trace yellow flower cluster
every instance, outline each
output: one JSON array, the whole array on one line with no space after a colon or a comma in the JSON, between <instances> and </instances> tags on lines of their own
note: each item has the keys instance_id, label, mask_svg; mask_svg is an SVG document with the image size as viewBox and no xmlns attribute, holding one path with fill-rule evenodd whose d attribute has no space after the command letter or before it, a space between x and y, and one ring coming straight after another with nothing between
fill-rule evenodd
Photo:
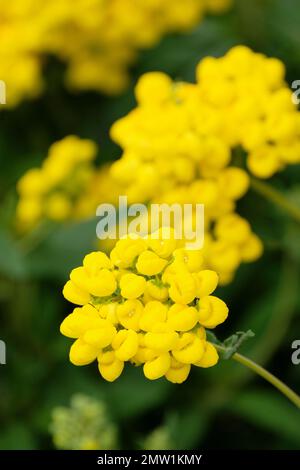
<instances>
[{"instance_id":1,"label":"yellow flower cluster","mask_svg":"<svg viewBox=\"0 0 300 470\"><path fill-rule=\"evenodd\" d=\"M91 215L94 208L94 202L85 196L89 194L90 188L93 184L96 177L93 162L96 156L97 148L94 142L73 136L68 136L50 147L48 155L40 168L30 169L18 182L17 189L20 197L18 202L16 218L18 227L22 231L30 230L40 222L46 220L60 222L65 220L76 219Z\"/></svg>"},{"instance_id":2,"label":"yellow flower cluster","mask_svg":"<svg viewBox=\"0 0 300 470\"><path fill-rule=\"evenodd\" d=\"M54 55L67 64L66 80L68 85L76 89L94 89L110 93L121 92L128 82L128 67L133 61L139 49L152 46L166 33L176 31L185 31L197 24L205 12L215 13L223 11L230 5L231 0L170 0L54 0L42 2L35 0L15 0L11 2L0 0L0 77L7 85L7 99L9 107L13 107L23 99L37 96L43 88L42 70L46 55Z\"/></svg>"},{"instance_id":3,"label":"yellow flower cluster","mask_svg":"<svg viewBox=\"0 0 300 470\"><path fill-rule=\"evenodd\" d=\"M70 348L70 359L73 364L83 366L97 360L100 373L106 381L113 381L121 375L126 361L138 366L143 366L144 375L151 381L163 377L174 383L181 383L187 379L192 365L199 367L212 367L218 362L218 354L213 344L206 340L206 328L211 329L224 322L228 314L228 308L223 301L212 295L218 284L218 276L214 271L203 269L203 257L201 251L189 250L179 247L170 229L161 229L145 238L129 236L118 241L108 257L104 252L93 252L85 257L82 266L73 270L63 292L66 299L79 306L61 323L61 334L76 340Z\"/></svg>"},{"instance_id":4,"label":"yellow flower cluster","mask_svg":"<svg viewBox=\"0 0 300 470\"><path fill-rule=\"evenodd\" d=\"M235 213L228 213L218 219L211 230L205 234L204 249L204 258L206 262L206 266L214 270L218 273L220 280L220 284L225 285L231 282L239 266L243 263L250 263L255 261L263 254L263 246L261 241L256 234L251 231L251 227L248 221Z\"/></svg>"},{"instance_id":5,"label":"yellow flower cluster","mask_svg":"<svg viewBox=\"0 0 300 470\"><path fill-rule=\"evenodd\" d=\"M232 158L236 153L246 154L248 167L257 177L268 178L287 164L300 162L300 114L291 99L291 92L284 80L285 70L281 61L253 52L245 46L233 47L224 57L219 58L207 57L200 62L197 68L197 84L175 83L164 73L149 73L141 77L136 88L137 107L125 117L115 123L111 131L112 138L124 149L123 158L111 168L113 177L123 183L132 199L138 200L152 199L161 189L165 192L177 185L188 184L198 179L218 179L226 167L231 166ZM239 191L237 197L241 196L244 191Z\"/></svg>"},{"instance_id":6,"label":"yellow flower cluster","mask_svg":"<svg viewBox=\"0 0 300 470\"><path fill-rule=\"evenodd\" d=\"M243 194L248 187L248 177L244 171L235 167L228 167L221 173L217 179L200 179L193 182L189 185L181 185L150 201L160 204L162 208L165 203L171 208L175 205L180 208L185 223L191 227L196 224L197 219L196 204L204 203L204 243L202 251L203 261L203 267L216 271L219 277L219 283L223 285L231 283L236 271L241 264L254 262L262 255L263 247L261 240L254 234L248 221L235 212L235 200ZM121 191L115 180L107 175L108 168L105 169L106 185L114 186L114 196ZM176 229L177 216L172 217L172 212L169 220L160 219L160 226L165 228L168 224ZM114 241L110 239L100 240L99 248L109 252ZM151 204L144 224L151 232ZM196 242L196 238L203 234L195 231L193 240L181 240L181 245L184 246L191 242ZM184 204L192 204L191 221L187 220L191 214L185 215ZM109 192L105 192L107 199L101 199L104 195L103 190L95 194L95 199L107 201ZM110 198L109 203L116 204L115 198ZM129 216L126 225L132 220ZM139 222L144 223L143 219L139 217Z\"/></svg>"},{"instance_id":7,"label":"yellow flower cluster","mask_svg":"<svg viewBox=\"0 0 300 470\"><path fill-rule=\"evenodd\" d=\"M300 114L291 99L291 93L284 79L284 66L280 61L252 52L248 47L238 46L233 48L223 57L218 59L209 57L201 61L197 68L197 83L175 83L165 74L158 72L148 73L141 77L136 88L137 107L126 116L115 123L111 130L111 136L123 149L123 156L111 166L110 180L119 187L119 194L127 194L129 203L140 202L205 204L206 235L204 249L206 267L218 272L221 283L229 283L240 263L255 261L262 253L262 243L252 231L249 222L236 214L236 203L249 189L249 174L243 167L245 156L249 170L258 177L268 178L288 164L300 162Z\"/></svg>"}]
</instances>

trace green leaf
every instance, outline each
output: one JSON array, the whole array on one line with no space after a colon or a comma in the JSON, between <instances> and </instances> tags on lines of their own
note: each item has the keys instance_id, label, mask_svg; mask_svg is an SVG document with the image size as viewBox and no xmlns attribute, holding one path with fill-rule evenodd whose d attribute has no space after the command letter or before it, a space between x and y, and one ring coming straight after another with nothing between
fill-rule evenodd
<instances>
[{"instance_id":1,"label":"green leaf","mask_svg":"<svg viewBox=\"0 0 300 470\"><path fill-rule=\"evenodd\" d=\"M10 237L9 233L3 230L0 230L0 272L1 274L10 278L17 279L23 278L26 272L23 257L21 253L18 249L16 242Z\"/></svg>"},{"instance_id":2,"label":"green leaf","mask_svg":"<svg viewBox=\"0 0 300 470\"><path fill-rule=\"evenodd\" d=\"M222 359L228 360L237 352L244 342L251 338L253 338L255 335L252 330L248 330L245 332L239 331L227 338L223 343L218 340L214 333L210 332L207 332L207 338L212 344L218 345L223 349L219 350Z\"/></svg>"},{"instance_id":3,"label":"green leaf","mask_svg":"<svg viewBox=\"0 0 300 470\"><path fill-rule=\"evenodd\" d=\"M210 411L194 405L192 406L182 412L174 412L167 416L166 424L170 434L171 440L175 449L191 449L196 448L197 444L204 439L210 420Z\"/></svg>"},{"instance_id":4,"label":"green leaf","mask_svg":"<svg viewBox=\"0 0 300 470\"><path fill-rule=\"evenodd\" d=\"M254 390L247 391L235 396L234 400L229 405L230 410L249 421L255 426L259 426L290 440L294 443L300 445L300 411L296 410L294 406L287 401L276 392L266 391L254 389Z\"/></svg>"},{"instance_id":5,"label":"green leaf","mask_svg":"<svg viewBox=\"0 0 300 470\"><path fill-rule=\"evenodd\" d=\"M222 343L212 331L207 330L206 333L207 340L212 343L221 345Z\"/></svg>"},{"instance_id":6,"label":"green leaf","mask_svg":"<svg viewBox=\"0 0 300 470\"><path fill-rule=\"evenodd\" d=\"M57 226L44 241L29 254L26 259L31 276L35 278L41 278L56 279L60 281L68 278L70 271L81 264L84 257L88 252L97 249L96 224L95 219L79 223L72 223L61 226Z\"/></svg>"},{"instance_id":7,"label":"green leaf","mask_svg":"<svg viewBox=\"0 0 300 470\"><path fill-rule=\"evenodd\" d=\"M228 338L223 342L223 346L225 350L222 355L223 359L230 359L239 349L244 342L251 338L255 336L255 335L252 330L247 330L249 331L243 332L241 331L237 332Z\"/></svg>"},{"instance_id":8,"label":"green leaf","mask_svg":"<svg viewBox=\"0 0 300 470\"><path fill-rule=\"evenodd\" d=\"M134 417L162 405L168 398L172 392L173 388L172 384L163 379L152 381L146 380L140 367L136 368L132 367L126 367L120 378L114 383L107 383L99 378L101 388L108 403L116 416L121 419Z\"/></svg>"}]
</instances>

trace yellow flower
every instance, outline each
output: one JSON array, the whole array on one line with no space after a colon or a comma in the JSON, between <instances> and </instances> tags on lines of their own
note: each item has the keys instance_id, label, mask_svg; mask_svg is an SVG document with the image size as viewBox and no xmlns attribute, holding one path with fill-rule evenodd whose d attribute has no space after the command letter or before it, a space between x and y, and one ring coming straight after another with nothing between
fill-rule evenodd
<instances>
[{"instance_id":1,"label":"yellow flower","mask_svg":"<svg viewBox=\"0 0 300 470\"><path fill-rule=\"evenodd\" d=\"M109 382L113 382L120 376L124 368L124 362L118 359L113 351L106 352L102 352L97 356L98 362L98 368L100 373L103 378Z\"/></svg>"},{"instance_id":2,"label":"yellow flower","mask_svg":"<svg viewBox=\"0 0 300 470\"><path fill-rule=\"evenodd\" d=\"M218 181L220 188L221 192L231 199L235 200L239 199L247 193L250 183L249 177L245 171L239 168L235 167L229 167L220 172L218 177Z\"/></svg>"},{"instance_id":3,"label":"yellow flower","mask_svg":"<svg viewBox=\"0 0 300 470\"><path fill-rule=\"evenodd\" d=\"M51 220L56 221L63 221L69 218L72 211L72 206L71 202L69 198L62 194L57 193L50 196L47 199L44 210L45 212L45 217Z\"/></svg>"},{"instance_id":4,"label":"yellow flower","mask_svg":"<svg viewBox=\"0 0 300 470\"><path fill-rule=\"evenodd\" d=\"M169 308L168 313L168 325L173 329L177 331L184 332L191 330L195 327L199 320L199 314L195 307L189 307L185 305L175 304Z\"/></svg>"},{"instance_id":5,"label":"yellow flower","mask_svg":"<svg viewBox=\"0 0 300 470\"><path fill-rule=\"evenodd\" d=\"M139 256L136 264L136 268L138 271L140 273L147 276L152 276L158 274L166 267L167 261L161 258L155 253L148 250L143 252Z\"/></svg>"},{"instance_id":6,"label":"yellow flower","mask_svg":"<svg viewBox=\"0 0 300 470\"><path fill-rule=\"evenodd\" d=\"M170 368L171 360L170 354L166 352L159 355L153 359L144 363L143 369L145 377L149 379L150 380L155 380L160 378L164 376Z\"/></svg>"},{"instance_id":7,"label":"yellow flower","mask_svg":"<svg viewBox=\"0 0 300 470\"><path fill-rule=\"evenodd\" d=\"M19 231L26 231L31 229L40 222L47 220L58 222L77 219L79 208L87 197L90 190L91 179L96 170L92 165L98 151L93 141L81 139L75 136L68 136L50 147L47 157L40 168L28 170L19 181L17 187L19 198L16 215ZM96 202L92 199L81 212L81 217L90 216L97 206Z\"/></svg>"},{"instance_id":8,"label":"yellow flower","mask_svg":"<svg viewBox=\"0 0 300 470\"><path fill-rule=\"evenodd\" d=\"M210 295L216 287L218 279L217 274L210 270L196 271L203 262L200 252L194 254L187 250L179 250L173 243L160 245L164 252L164 259L150 249L144 250L145 239L136 239L124 245L129 251L129 256L126 261L131 263L129 271L115 265L112 259L101 252L93 252L85 257L82 266L73 270L64 289L65 297L83 307L78 307L63 320L60 329L62 334L75 340L70 350L70 361L76 365L86 365L97 359L99 372L106 381L115 381L121 374L126 362L143 367L145 377L153 381L163 377L174 383L181 383L188 378L192 363L199 367L211 367L217 363L218 355L213 345L207 342L205 327L212 328L225 320L228 314L228 308L219 298ZM150 281L147 274L142 274L138 268L145 252L164 267ZM164 284L163 277L169 278L170 284ZM175 246L174 251L167 254L171 245ZM142 248L138 256L133 255Z\"/></svg>"},{"instance_id":9,"label":"yellow flower","mask_svg":"<svg viewBox=\"0 0 300 470\"><path fill-rule=\"evenodd\" d=\"M218 240L213 242L212 242L208 248L207 258L208 262L212 269L221 275L223 273L232 273L236 270L240 263L241 259L241 251L237 245L226 240Z\"/></svg>"},{"instance_id":10,"label":"yellow flower","mask_svg":"<svg viewBox=\"0 0 300 470\"><path fill-rule=\"evenodd\" d=\"M163 302L163 301L167 300L169 295L167 287L163 285L163 283L158 284L156 280L148 280L146 286L146 290L145 295L147 295L149 299L149 301L152 300L158 300Z\"/></svg>"},{"instance_id":11,"label":"yellow flower","mask_svg":"<svg viewBox=\"0 0 300 470\"><path fill-rule=\"evenodd\" d=\"M153 331L156 325L165 322L167 318L167 314L168 310L167 306L158 301L149 301L145 306L140 322L140 326L142 330L147 331Z\"/></svg>"},{"instance_id":12,"label":"yellow flower","mask_svg":"<svg viewBox=\"0 0 300 470\"><path fill-rule=\"evenodd\" d=\"M173 350L172 353L175 359L179 362L186 364L192 364L196 363L200 361L204 353L205 349L204 345L204 341L197 336L193 333L183 333L181 337L179 338L176 349Z\"/></svg>"},{"instance_id":13,"label":"yellow flower","mask_svg":"<svg viewBox=\"0 0 300 470\"><path fill-rule=\"evenodd\" d=\"M203 270L197 273L193 273L193 277L195 281L197 288L197 297L201 298L205 296L210 295L216 288L217 287L219 278L216 272L211 270Z\"/></svg>"},{"instance_id":14,"label":"yellow flower","mask_svg":"<svg viewBox=\"0 0 300 470\"><path fill-rule=\"evenodd\" d=\"M71 347L70 352L70 360L74 365L81 366L89 364L95 360L99 351L98 348L90 345L80 338L75 341Z\"/></svg>"},{"instance_id":15,"label":"yellow flower","mask_svg":"<svg viewBox=\"0 0 300 470\"><path fill-rule=\"evenodd\" d=\"M90 302L91 298L90 294L86 291L77 287L73 282L69 280L65 285L63 290L63 294L66 299L71 302L78 305L84 305Z\"/></svg>"},{"instance_id":16,"label":"yellow flower","mask_svg":"<svg viewBox=\"0 0 300 470\"><path fill-rule=\"evenodd\" d=\"M176 32L180 33L193 28L199 23L205 13L221 13L229 7L231 0L186 0L183 9L181 0L134 0L89 1L85 0L53 0L41 3L37 10L31 0L24 0L11 4L1 0L1 12L0 21L3 26L0 32L0 55L1 77L7 84L7 106L11 107L15 106L25 99L34 98L42 93L44 87L43 76L43 58L48 55L55 56L64 62L66 66L65 82L69 88L77 90L94 90L103 92L109 95L122 92L129 85L129 69L136 57L139 50L154 46L166 34ZM138 90L137 97L144 104L150 104L155 98L158 102L164 98L173 83L164 74L157 72L151 74L151 80L145 79Z\"/></svg>"},{"instance_id":17,"label":"yellow flower","mask_svg":"<svg viewBox=\"0 0 300 470\"><path fill-rule=\"evenodd\" d=\"M194 300L197 295L197 286L193 276L191 273L182 271L183 272L176 273L170 282L169 295L173 302L180 304L188 304Z\"/></svg>"},{"instance_id":18,"label":"yellow flower","mask_svg":"<svg viewBox=\"0 0 300 470\"><path fill-rule=\"evenodd\" d=\"M228 309L225 303L220 299L214 296L206 296L208 297L203 297L198 301L199 319L200 324L205 327L210 328L214 328L225 321L228 315Z\"/></svg>"},{"instance_id":19,"label":"yellow flower","mask_svg":"<svg viewBox=\"0 0 300 470\"><path fill-rule=\"evenodd\" d=\"M116 290L117 284L116 280L112 272L106 268L102 269L95 273L90 274L84 267L80 267L75 269L71 272L70 277L71 281L79 288L87 291L92 295L98 297L104 297L109 296Z\"/></svg>"},{"instance_id":20,"label":"yellow flower","mask_svg":"<svg viewBox=\"0 0 300 470\"><path fill-rule=\"evenodd\" d=\"M243 261L246 262L251 262L256 260L262 255L263 251L263 245L261 241L255 234L251 234L247 239L240 247L241 256Z\"/></svg>"},{"instance_id":21,"label":"yellow flower","mask_svg":"<svg viewBox=\"0 0 300 470\"><path fill-rule=\"evenodd\" d=\"M166 373L165 375L168 381L179 384L184 382L187 379L190 372L191 366L190 364L184 364L179 362L175 359L172 356L171 360L171 364L169 369Z\"/></svg>"},{"instance_id":22,"label":"yellow flower","mask_svg":"<svg viewBox=\"0 0 300 470\"><path fill-rule=\"evenodd\" d=\"M113 341L112 346L115 351L115 354L118 359L123 361L127 361L133 357L137 353L138 347L138 337L137 333L133 330L129 329L119 330Z\"/></svg>"},{"instance_id":23,"label":"yellow flower","mask_svg":"<svg viewBox=\"0 0 300 470\"><path fill-rule=\"evenodd\" d=\"M90 275L96 275L98 271L104 268L106 269L110 269L112 268L112 264L110 260L106 254L102 252L98 251L99 252L93 252L84 257L83 264L83 265L85 269L88 273Z\"/></svg>"},{"instance_id":24,"label":"yellow flower","mask_svg":"<svg viewBox=\"0 0 300 470\"><path fill-rule=\"evenodd\" d=\"M157 356L157 352L145 346L145 339L144 341L145 335L141 332L138 336L139 343L138 350L136 354L131 360L133 364L138 365L145 364L143 363L148 362L152 360Z\"/></svg>"},{"instance_id":25,"label":"yellow flower","mask_svg":"<svg viewBox=\"0 0 300 470\"><path fill-rule=\"evenodd\" d=\"M17 188L19 193L23 194L30 193L33 195L38 195L43 194L46 188L47 188L46 183L43 179L41 170L37 168L32 169L27 171L20 179L17 184Z\"/></svg>"},{"instance_id":26,"label":"yellow flower","mask_svg":"<svg viewBox=\"0 0 300 470\"><path fill-rule=\"evenodd\" d=\"M132 273L129 273L122 276L120 282L121 294L124 298L129 299L136 299L141 296L144 292L146 287L146 282L145 278Z\"/></svg>"},{"instance_id":27,"label":"yellow flower","mask_svg":"<svg viewBox=\"0 0 300 470\"><path fill-rule=\"evenodd\" d=\"M161 103L169 99L170 99L172 91L172 80L166 74L159 72L151 72L144 75L139 81L137 86L135 90L135 94L138 102L142 105L147 105L151 106L153 102L157 103Z\"/></svg>"},{"instance_id":28,"label":"yellow flower","mask_svg":"<svg viewBox=\"0 0 300 470\"><path fill-rule=\"evenodd\" d=\"M174 236L174 232L171 228L167 227L163 227L155 232L151 233L147 240L149 246L159 257L164 258L169 258L176 248L177 242Z\"/></svg>"},{"instance_id":29,"label":"yellow flower","mask_svg":"<svg viewBox=\"0 0 300 470\"><path fill-rule=\"evenodd\" d=\"M137 331L140 329L140 319L143 313L144 308L142 303L138 300L134 299L135 300L128 300L121 304L117 306L117 317L120 323L124 328L131 329Z\"/></svg>"},{"instance_id":30,"label":"yellow flower","mask_svg":"<svg viewBox=\"0 0 300 470\"><path fill-rule=\"evenodd\" d=\"M146 250L147 246L145 241L141 239L133 239L129 237L129 238L122 239L117 242L115 247L111 252L110 256L111 260L116 267L121 268L126 268L130 267L139 254Z\"/></svg>"},{"instance_id":31,"label":"yellow flower","mask_svg":"<svg viewBox=\"0 0 300 470\"><path fill-rule=\"evenodd\" d=\"M73 312L65 318L61 325L60 330L62 334L68 337L73 338L78 338L90 329L95 329L103 327L103 321L100 316L97 310L90 304L87 304L80 308L75 308Z\"/></svg>"},{"instance_id":32,"label":"yellow flower","mask_svg":"<svg viewBox=\"0 0 300 470\"><path fill-rule=\"evenodd\" d=\"M181 248L174 251L174 258L175 262L183 263L191 273L194 273L200 271L204 263L203 254L202 250L190 250L182 248Z\"/></svg>"},{"instance_id":33,"label":"yellow flower","mask_svg":"<svg viewBox=\"0 0 300 470\"><path fill-rule=\"evenodd\" d=\"M220 218L217 223L215 229L216 236L220 239L239 244L244 242L250 237L251 233L251 229L249 224L247 221L236 214L229 214Z\"/></svg>"},{"instance_id":34,"label":"yellow flower","mask_svg":"<svg viewBox=\"0 0 300 470\"><path fill-rule=\"evenodd\" d=\"M149 332L145 334L144 341L145 346L150 349L155 351L162 352L166 352L170 351L176 347L178 339L178 334L170 329L167 325L162 325L155 328L153 332Z\"/></svg>"},{"instance_id":35,"label":"yellow flower","mask_svg":"<svg viewBox=\"0 0 300 470\"><path fill-rule=\"evenodd\" d=\"M292 103L289 87L284 78L285 72L284 65L279 61L254 52L245 46L235 46L220 58L206 57L198 64L196 72L196 84L182 82L174 84L166 74L151 73L141 77L136 87L137 107L114 124L111 133L113 139L122 149L123 153L120 159L112 165L110 175L114 184L120 184L121 194L127 194L131 202L159 204L180 204L182 210L178 217L172 213L169 220L160 220L160 232L183 225L183 210L185 204L203 204L205 209L204 243L200 256L184 254L180 249L185 249L189 237L185 234L180 241L171 236L164 242L161 232L148 238L148 251L152 250L161 258L168 259L173 252L176 263L185 264L189 273L196 273L202 270L212 270L217 272L221 285L230 282L241 263L253 261L262 254L262 246L257 236L253 234L249 222L237 215L237 201L248 192L250 178L246 170L233 166L238 159L255 175L262 178L268 178L288 165L300 163L299 109ZM163 281L172 284L172 268L166 266ZM195 229L195 213L189 217ZM219 0L211 0L212 9L218 4ZM175 302L183 302L177 296ZM179 252L174 254L176 244ZM212 85L218 80L218 87Z\"/></svg>"},{"instance_id":36,"label":"yellow flower","mask_svg":"<svg viewBox=\"0 0 300 470\"><path fill-rule=\"evenodd\" d=\"M96 329L88 329L83 336L84 341L92 346L99 348L105 348L109 346L112 342L117 333L116 328L112 325L110 321L106 320L101 320L101 327Z\"/></svg>"},{"instance_id":37,"label":"yellow flower","mask_svg":"<svg viewBox=\"0 0 300 470\"><path fill-rule=\"evenodd\" d=\"M20 200L17 206L16 214L17 220L17 225L19 230L22 231L27 230L33 226L38 225L43 213L43 208L40 200L34 197L28 197L28 198Z\"/></svg>"},{"instance_id":38,"label":"yellow flower","mask_svg":"<svg viewBox=\"0 0 300 470\"><path fill-rule=\"evenodd\" d=\"M194 363L195 366L205 368L211 367L217 364L219 359L219 357L216 348L211 344L212 343L206 342L204 348L204 353L200 361L196 363Z\"/></svg>"},{"instance_id":39,"label":"yellow flower","mask_svg":"<svg viewBox=\"0 0 300 470\"><path fill-rule=\"evenodd\" d=\"M99 311L99 315L103 318L109 320L113 325L117 325L119 321L117 317L117 304L113 302L106 304L100 306Z\"/></svg>"}]
</instances>

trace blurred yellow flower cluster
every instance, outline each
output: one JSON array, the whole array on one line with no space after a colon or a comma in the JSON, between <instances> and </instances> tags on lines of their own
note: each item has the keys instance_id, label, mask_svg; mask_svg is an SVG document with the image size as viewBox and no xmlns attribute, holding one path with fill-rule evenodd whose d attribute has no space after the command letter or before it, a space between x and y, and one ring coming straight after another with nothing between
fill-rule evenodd
<instances>
[{"instance_id":1,"label":"blurred yellow flower cluster","mask_svg":"<svg viewBox=\"0 0 300 470\"><path fill-rule=\"evenodd\" d=\"M205 206L206 237L204 247L206 266L218 272L221 283L229 283L241 262L252 262L262 254L262 244L256 235L252 233L249 222L236 214L236 201L246 194L249 186L249 172L241 167L247 164L249 170L257 177L266 178L283 169L285 165L300 162L300 114L291 99L291 92L284 80L285 71L282 63L278 60L255 53L245 46L233 47L223 58L206 58L197 65L197 83L175 83L165 74L158 72L148 73L141 77L136 87L137 107L126 116L115 123L111 130L111 136L123 149L123 156L111 166L110 175L112 183L119 186L119 193L127 195L130 203L138 202L194 204L201 203Z\"/></svg>"},{"instance_id":2,"label":"blurred yellow flower cluster","mask_svg":"<svg viewBox=\"0 0 300 470\"><path fill-rule=\"evenodd\" d=\"M96 176L93 161L96 157L97 147L95 143L89 140L81 139L75 136L69 136L55 143L50 147L48 155L40 168L29 169L19 181L17 187L19 198L16 215L18 228L22 231L30 230L44 220L60 222L72 219L79 219L92 214L94 209L94 202L89 196L91 187L93 187Z\"/></svg>"},{"instance_id":3,"label":"blurred yellow flower cluster","mask_svg":"<svg viewBox=\"0 0 300 470\"><path fill-rule=\"evenodd\" d=\"M200 62L197 68L197 84L175 83L166 75L157 72L146 74L140 78L136 88L137 107L125 117L116 122L111 131L112 138L125 150L121 160L112 167L112 176L127 188L129 197L135 200L151 199L159 192L165 192L179 185L190 184L198 179L221 179L225 168L231 165L233 155L238 151L247 154L247 162L249 170L258 177L267 178L283 168L287 164L300 162L300 114L292 101L291 92L284 80L285 70L281 61L253 52L245 46L238 46L231 49L224 57L218 58L207 57ZM240 197L246 189L243 184L241 189L237 191L236 198Z\"/></svg>"},{"instance_id":4,"label":"blurred yellow flower cluster","mask_svg":"<svg viewBox=\"0 0 300 470\"><path fill-rule=\"evenodd\" d=\"M174 383L181 383L187 379L192 365L199 367L212 367L218 362L218 354L214 346L206 340L206 328L214 328L227 319L228 309L223 301L212 295L218 284L218 275L212 270L203 269L203 257L201 251L190 251L179 246L171 229L165 228L144 238L133 236L129 236L118 241L108 257L104 252L93 252L85 257L82 266L73 270L63 292L66 299L79 306L61 323L61 334L76 340L70 350L70 359L73 364L83 366L97 360L100 373L106 381L113 381L121 375L126 361L143 368L144 374L148 379L153 380L163 377Z\"/></svg>"},{"instance_id":5,"label":"blurred yellow flower cluster","mask_svg":"<svg viewBox=\"0 0 300 470\"><path fill-rule=\"evenodd\" d=\"M12 108L25 98L35 97L41 92L43 85L42 70L46 55L54 55L67 64L66 81L69 86L76 89L93 89L111 93L119 93L128 84L128 68L133 61L139 49L153 46L167 32L185 31L193 27L201 20L202 15L208 11L214 13L224 11L230 4L232 0L166 0L54 0L42 2L38 0L15 0L11 2L0 0L0 77L7 85L7 105Z\"/></svg>"}]
</instances>

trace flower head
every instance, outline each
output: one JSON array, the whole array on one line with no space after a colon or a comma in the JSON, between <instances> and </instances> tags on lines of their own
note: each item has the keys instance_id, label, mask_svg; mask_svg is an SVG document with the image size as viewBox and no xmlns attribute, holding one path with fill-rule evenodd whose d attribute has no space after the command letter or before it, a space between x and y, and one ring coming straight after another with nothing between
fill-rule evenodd
<instances>
[{"instance_id":1,"label":"flower head","mask_svg":"<svg viewBox=\"0 0 300 470\"><path fill-rule=\"evenodd\" d=\"M121 375L126 362L143 367L144 374L148 379L153 380L163 377L174 383L182 383L188 376L192 365L199 367L209 367L218 363L218 354L214 346L207 341L205 328L214 328L227 319L228 309L224 302L212 295L218 283L218 275L213 271L201 268L203 260L201 252L178 248L174 237L170 240L150 236L146 238L130 237L118 241L109 258L104 253L96 252L86 256L81 267L74 269L64 289L64 294L67 299L78 305L70 315L65 318L61 325L61 334L76 340L70 348L70 361L75 365L85 365L97 360L99 371L103 378L112 382ZM172 245L173 251L167 249Z\"/></svg>"},{"instance_id":2,"label":"flower head","mask_svg":"<svg viewBox=\"0 0 300 470\"><path fill-rule=\"evenodd\" d=\"M97 148L94 142L73 136L68 136L50 147L48 155L40 168L31 169L22 176L18 183L17 188L19 195L19 200L17 208L17 224L21 231L29 230L42 221L47 220L58 222L75 219L91 213L94 208L93 204L86 209L85 213L81 209L81 201L85 196L93 182L95 169L92 164L97 152Z\"/></svg>"},{"instance_id":3,"label":"flower head","mask_svg":"<svg viewBox=\"0 0 300 470\"><path fill-rule=\"evenodd\" d=\"M80 90L90 89L111 94L122 92L129 82L128 68L134 61L139 50L153 46L166 34L173 32L183 32L196 26L206 12L217 13L224 11L230 5L232 0L185 0L183 9L182 0L53 0L41 3L37 9L33 0L15 0L11 2L0 0L0 77L7 85L7 106L12 107L18 105L22 100L39 96L44 88L43 76L43 56L48 55L56 56L66 64L66 83L69 88Z\"/></svg>"}]
</instances>

